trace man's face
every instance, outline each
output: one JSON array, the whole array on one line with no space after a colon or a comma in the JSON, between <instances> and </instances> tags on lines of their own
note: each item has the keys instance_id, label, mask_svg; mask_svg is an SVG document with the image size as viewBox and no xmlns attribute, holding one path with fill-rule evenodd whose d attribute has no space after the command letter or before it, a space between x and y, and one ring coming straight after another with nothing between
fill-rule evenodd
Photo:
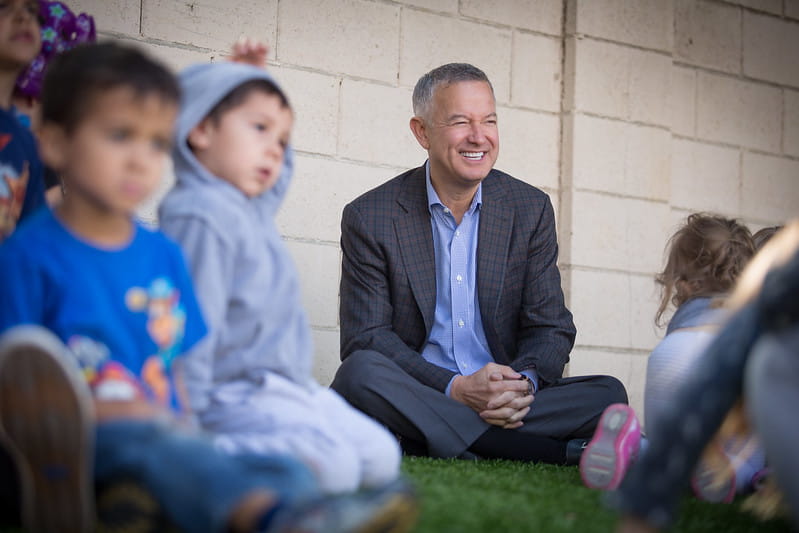
<instances>
[{"instance_id":1,"label":"man's face","mask_svg":"<svg viewBox=\"0 0 799 533\"><path fill-rule=\"evenodd\" d=\"M427 117L416 117L411 121L414 132L421 145L429 152L431 178L435 184L469 188L477 185L492 169L498 156L499 140L494 96L488 83L478 81L466 81L440 87L435 91L430 112Z\"/></svg>"}]
</instances>

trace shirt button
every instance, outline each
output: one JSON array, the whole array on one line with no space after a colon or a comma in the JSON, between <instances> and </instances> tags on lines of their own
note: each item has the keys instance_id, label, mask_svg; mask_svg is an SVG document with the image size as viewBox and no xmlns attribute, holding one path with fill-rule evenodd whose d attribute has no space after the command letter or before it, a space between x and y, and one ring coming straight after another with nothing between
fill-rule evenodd
<instances>
[{"instance_id":1,"label":"shirt button","mask_svg":"<svg viewBox=\"0 0 799 533\"><path fill-rule=\"evenodd\" d=\"M455 235L458 236L460 235L460 231L458 230L456 230Z\"/></svg>"},{"instance_id":2,"label":"shirt button","mask_svg":"<svg viewBox=\"0 0 799 533\"><path fill-rule=\"evenodd\" d=\"M458 322L459 327L463 327L465 323L464 322L461 318Z\"/></svg>"},{"instance_id":3,"label":"shirt button","mask_svg":"<svg viewBox=\"0 0 799 533\"><path fill-rule=\"evenodd\" d=\"M456 280L459 282L461 282L463 278L462 277L460 274L456 276Z\"/></svg>"},{"instance_id":4,"label":"shirt button","mask_svg":"<svg viewBox=\"0 0 799 533\"><path fill-rule=\"evenodd\" d=\"M446 207L444 207L443 211L445 214L449 214L450 212L450 210Z\"/></svg>"}]
</instances>

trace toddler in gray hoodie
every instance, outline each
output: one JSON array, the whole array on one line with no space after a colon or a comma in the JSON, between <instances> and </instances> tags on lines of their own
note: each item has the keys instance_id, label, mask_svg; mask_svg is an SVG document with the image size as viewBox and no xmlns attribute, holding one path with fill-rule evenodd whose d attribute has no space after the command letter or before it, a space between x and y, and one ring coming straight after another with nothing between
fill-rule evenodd
<instances>
[{"instance_id":1,"label":"toddler in gray hoodie","mask_svg":"<svg viewBox=\"0 0 799 533\"><path fill-rule=\"evenodd\" d=\"M159 210L161 229L180 243L186 255L210 334L187 358L186 383L191 402L203 427L213 433L217 446L232 453L248 452L289 454L305 462L316 473L323 489L332 494L385 485L398 478L401 455L397 441L385 428L352 407L335 392L318 384L312 376L313 347L310 327L302 304L297 272L274 221L275 215L287 192L293 169L293 152L289 141L293 117L287 98L271 75L261 68L232 61L191 66L179 75L184 101L179 114L174 155L177 184L167 195Z\"/></svg>"}]
</instances>

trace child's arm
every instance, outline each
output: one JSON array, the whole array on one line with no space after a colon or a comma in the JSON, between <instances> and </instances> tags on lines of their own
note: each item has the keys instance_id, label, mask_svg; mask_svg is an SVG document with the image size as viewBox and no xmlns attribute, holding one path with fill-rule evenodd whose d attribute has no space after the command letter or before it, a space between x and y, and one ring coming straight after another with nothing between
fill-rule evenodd
<instances>
[{"instance_id":1,"label":"child's arm","mask_svg":"<svg viewBox=\"0 0 799 533\"><path fill-rule=\"evenodd\" d=\"M106 400L94 398L95 418L97 422L106 422L115 420L126 419L150 420L170 418L172 414L169 410L165 408L144 400Z\"/></svg>"}]
</instances>

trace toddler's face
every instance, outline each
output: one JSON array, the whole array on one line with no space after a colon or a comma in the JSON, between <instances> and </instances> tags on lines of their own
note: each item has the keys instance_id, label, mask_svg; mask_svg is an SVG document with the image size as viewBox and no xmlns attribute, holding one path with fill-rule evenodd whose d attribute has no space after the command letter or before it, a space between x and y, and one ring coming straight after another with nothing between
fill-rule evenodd
<instances>
[{"instance_id":1,"label":"toddler's face","mask_svg":"<svg viewBox=\"0 0 799 533\"><path fill-rule=\"evenodd\" d=\"M41 48L40 24L38 20L39 6L37 0L0 0L0 67L4 70L21 69L30 63L39 52Z\"/></svg>"},{"instance_id":2,"label":"toddler's face","mask_svg":"<svg viewBox=\"0 0 799 533\"><path fill-rule=\"evenodd\" d=\"M117 88L96 94L85 116L72 133L64 137L63 145L58 148L57 169L64 181L71 201L77 200L99 212L129 215L155 190L161 180L171 147L171 141L177 108L174 103L152 94L138 95L128 88Z\"/></svg>"},{"instance_id":3,"label":"toddler's face","mask_svg":"<svg viewBox=\"0 0 799 533\"><path fill-rule=\"evenodd\" d=\"M191 138L195 154L200 162L214 175L230 183L250 198L258 196L274 186L280 175L293 121L291 110L283 106L278 96L255 90L249 93L241 104L227 111L216 121L205 119L193 132Z\"/></svg>"}]
</instances>

